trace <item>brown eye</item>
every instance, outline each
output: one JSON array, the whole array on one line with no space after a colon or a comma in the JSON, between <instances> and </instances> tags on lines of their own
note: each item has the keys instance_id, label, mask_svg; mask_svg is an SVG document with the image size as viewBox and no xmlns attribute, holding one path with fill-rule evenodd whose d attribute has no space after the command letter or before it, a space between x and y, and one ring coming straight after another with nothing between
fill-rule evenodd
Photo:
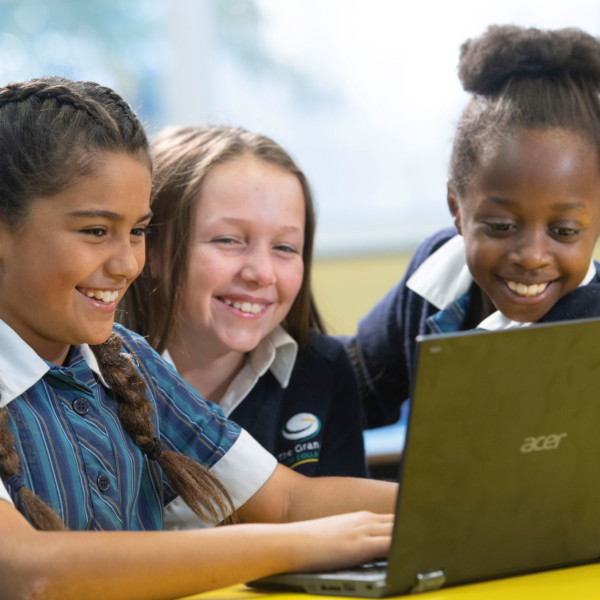
<instances>
[{"instance_id":1,"label":"brown eye","mask_svg":"<svg viewBox=\"0 0 600 600\"><path fill-rule=\"evenodd\" d=\"M101 237L106 234L106 230L102 228L88 228L90 229L86 229L82 230L83 233L95 237Z\"/></svg>"},{"instance_id":2,"label":"brown eye","mask_svg":"<svg viewBox=\"0 0 600 600\"><path fill-rule=\"evenodd\" d=\"M136 237L147 237L151 232L151 230L149 226L143 226L145 227L141 227L135 228L131 230L131 234Z\"/></svg>"},{"instance_id":3,"label":"brown eye","mask_svg":"<svg viewBox=\"0 0 600 600\"><path fill-rule=\"evenodd\" d=\"M513 230L515 226L511 223L495 222L487 222L483 224L492 232L495 233L507 233Z\"/></svg>"},{"instance_id":4,"label":"brown eye","mask_svg":"<svg viewBox=\"0 0 600 600\"><path fill-rule=\"evenodd\" d=\"M565 238L570 238L575 236L581 231L579 230L574 228L562 227L558 227L554 229L554 232L557 236Z\"/></svg>"}]
</instances>

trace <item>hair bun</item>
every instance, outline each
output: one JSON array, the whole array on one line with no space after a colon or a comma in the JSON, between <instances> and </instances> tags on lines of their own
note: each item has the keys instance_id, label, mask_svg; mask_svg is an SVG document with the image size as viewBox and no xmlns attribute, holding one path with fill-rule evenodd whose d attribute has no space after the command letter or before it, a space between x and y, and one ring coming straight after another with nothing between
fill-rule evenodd
<instances>
[{"instance_id":1,"label":"hair bun","mask_svg":"<svg viewBox=\"0 0 600 600\"><path fill-rule=\"evenodd\" d=\"M495 25L489 27L481 37L468 40L461 45L458 72L464 90L485 95L495 92L512 76L538 76L551 74L562 74L586 79L587 83L596 89L600 88L600 40L578 29L571 28L549 31L532 28L524 28L510 25L502 26Z\"/></svg>"}]
</instances>

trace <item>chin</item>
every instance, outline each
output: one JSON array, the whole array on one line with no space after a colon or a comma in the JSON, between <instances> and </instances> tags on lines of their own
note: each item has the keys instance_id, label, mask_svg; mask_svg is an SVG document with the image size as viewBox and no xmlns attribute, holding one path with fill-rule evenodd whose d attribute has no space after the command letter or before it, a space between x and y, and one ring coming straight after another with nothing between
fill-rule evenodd
<instances>
[{"instance_id":1,"label":"chin","mask_svg":"<svg viewBox=\"0 0 600 600\"><path fill-rule=\"evenodd\" d=\"M112 332L112 326L104 332L95 332L91 334L85 339L83 343L86 343L90 345L99 345L107 341L110 336Z\"/></svg>"},{"instance_id":2,"label":"chin","mask_svg":"<svg viewBox=\"0 0 600 600\"><path fill-rule=\"evenodd\" d=\"M246 340L242 341L233 341L225 342L225 345L230 352L247 353L253 351L257 347L260 342L262 338L255 341L250 341Z\"/></svg>"},{"instance_id":3,"label":"chin","mask_svg":"<svg viewBox=\"0 0 600 600\"><path fill-rule=\"evenodd\" d=\"M233 352L241 353L245 354L253 351L258 345L258 343L253 345L245 344L241 345L229 346L229 350Z\"/></svg>"},{"instance_id":4,"label":"chin","mask_svg":"<svg viewBox=\"0 0 600 600\"><path fill-rule=\"evenodd\" d=\"M539 321L549 310L537 310L539 311L531 312L525 314L521 311L501 311L505 317L514 321L521 323L533 323Z\"/></svg>"}]
</instances>

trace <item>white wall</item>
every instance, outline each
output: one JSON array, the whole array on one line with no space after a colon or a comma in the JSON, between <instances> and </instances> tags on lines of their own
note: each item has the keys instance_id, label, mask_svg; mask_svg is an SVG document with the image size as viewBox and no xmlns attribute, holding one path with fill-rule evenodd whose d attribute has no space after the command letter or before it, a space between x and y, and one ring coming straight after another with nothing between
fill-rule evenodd
<instances>
[{"instance_id":1,"label":"white wall","mask_svg":"<svg viewBox=\"0 0 600 600\"><path fill-rule=\"evenodd\" d=\"M467 98L456 76L459 46L465 39L481 34L489 24L511 23L546 28L578 26L597 36L600 32L600 3L592 0L572 0L567 3L553 3L546 0L506 0L495 4L472 0L409 2L401 0L256 0L257 16L250 1L173 0L169 1L168 26L171 51L166 121L178 123L206 123L239 125L271 135L291 152L312 181L319 212L317 251L320 255L408 248L432 230L449 222L445 199L446 171L454 125Z\"/></svg>"}]
</instances>

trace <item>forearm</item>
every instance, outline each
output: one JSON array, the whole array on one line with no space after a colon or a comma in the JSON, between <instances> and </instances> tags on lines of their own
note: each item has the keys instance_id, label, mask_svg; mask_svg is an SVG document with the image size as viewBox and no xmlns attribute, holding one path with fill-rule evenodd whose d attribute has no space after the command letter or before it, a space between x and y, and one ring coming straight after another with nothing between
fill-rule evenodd
<instances>
[{"instance_id":1,"label":"forearm","mask_svg":"<svg viewBox=\"0 0 600 600\"><path fill-rule=\"evenodd\" d=\"M112 533L97 533L49 534L38 540L21 558L28 564L24 569L14 559L8 574L1 568L3 585L0 598L14 600L33 597L54 600L108 599L115 600L166 600L227 586L266 574L288 569L286 543L282 536L260 535L258 528L268 528L273 526L248 525L235 529L235 539L226 535L211 536L212 532L159 532L150 547L144 538L134 532ZM191 539L202 534L202 540ZM186 534L189 540L181 539ZM250 527L252 532L243 530Z\"/></svg>"},{"instance_id":2,"label":"forearm","mask_svg":"<svg viewBox=\"0 0 600 600\"><path fill-rule=\"evenodd\" d=\"M273 474L254 496L247 501L238 511L240 519L247 522L288 522L364 510L381 514L393 514L398 487L396 483L363 478L335 477L306 477L278 463Z\"/></svg>"},{"instance_id":3,"label":"forearm","mask_svg":"<svg viewBox=\"0 0 600 600\"><path fill-rule=\"evenodd\" d=\"M391 536L392 516L364 512L290 524L238 525L199 530L156 532L39 532L32 529L8 504L0 500L0 600L82 600L169 600L238 583L268 574L288 570L305 570L334 568L352 565L386 555L389 550Z\"/></svg>"},{"instance_id":4,"label":"forearm","mask_svg":"<svg viewBox=\"0 0 600 600\"><path fill-rule=\"evenodd\" d=\"M339 477L324 477L322 478L312 478L293 488L289 509L288 519L292 521L303 520L335 514L364 510L382 514L393 514L395 510L395 505L398 488L396 483L371 479Z\"/></svg>"},{"instance_id":5,"label":"forearm","mask_svg":"<svg viewBox=\"0 0 600 600\"><path fill-rule=\"evenodd\" d=\"M47 600L95 600L154 600L171 599L237 583L265 574L292 568L294 559L289 538L282 527L274 525L244 525L204 530L157 532L37 532L24 523L15 527L6 527L0 522L0 538L4 544L0 551L0 599L13 600L40 598Z\"/></svg>"}]
</instances>

